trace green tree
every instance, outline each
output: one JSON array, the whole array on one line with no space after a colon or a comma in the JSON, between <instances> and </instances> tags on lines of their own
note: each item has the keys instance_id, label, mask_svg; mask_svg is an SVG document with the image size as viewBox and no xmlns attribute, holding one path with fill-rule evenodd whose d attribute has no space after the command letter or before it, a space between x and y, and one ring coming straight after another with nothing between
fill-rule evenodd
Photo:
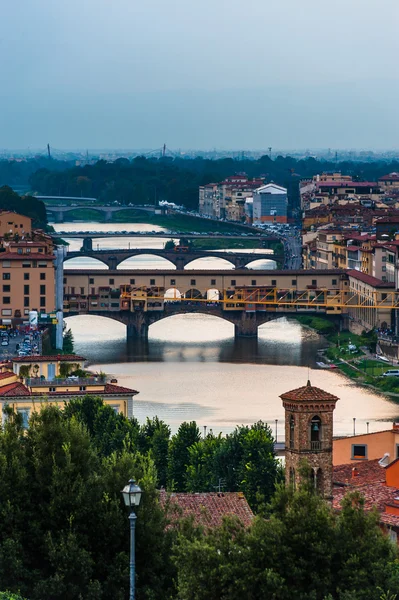
<instances>
[{"instance_id":1,"label":"green tree","mask_svg":"<svg viewBox=\"0 0 399 600\"><path fill-rule=\"evenodd\" d=\"M154 461L157 472L157 477L158 487L166 487L167 482L168 462L168 454L170 434L170 427L164 422L157 417L151 418L147 418L146 423L140 428L139 445L141 452L150 453Z\"/></svg>"},{"instance_id":2,"label":"green tree","mask_svg":"<svg viewBox=\"0 0 399 600\"><path fill-rule=\"evenodd\" d=\"M172 491L185 491L187 478L186 471L190 461L190 454L189 450L191 446L200 440L200 433L197 425L194 421L189 423L185 422L181 424L177 432L172 438L169 445L168 468L168 488Z\"/></svg>"},{"instance_id":3,"label":"green tree","mask_svg":"<svg viewBox=\"0 0 399 600\"><path fill-rule=\"evenodd\" d=\"M63 340L63 352L66 354L73 354L74 352L74 340L73 335L71 329L69 329L64 333Z\"/></svg>"},{"instance_id":4,"label":"green tree","mask_svg":"<svg viewBox=\"0 0 399 600\"><path fill-rule=\"evenodd\" d=\"M175 248L175 243L173 239L166 241L164 249L167 251L172 250Z\"/></svg>"}]
</instances>

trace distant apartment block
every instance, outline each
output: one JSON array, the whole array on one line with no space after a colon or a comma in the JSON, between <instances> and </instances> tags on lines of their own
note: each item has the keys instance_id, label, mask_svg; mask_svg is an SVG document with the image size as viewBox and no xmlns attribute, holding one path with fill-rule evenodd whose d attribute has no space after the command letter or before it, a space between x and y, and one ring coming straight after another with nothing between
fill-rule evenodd
<instances>
[{"instance_id":1,"label":"distant apartment block","mask_svg":"<svg viewBox=\"0 0 399 600\"><path fill-rule=\"evenodd\" d=\"M273 183L269 183L256 189L253 194L253 223L268 222L287 223L287 210L288 206L287 189L278 185Z\"/></svg>"},{"instance_id":2,"label":"distant apartment block","mask_svg":"<svg viewBox=\"0 0 399 600\"><path fill-rule=\"evenodd\" d=\"M203 215L218 219L225 219L233 221L242 222L246 221L246 200L252 197L255 190L260 187L264 183L263 179L249 179L246 174L238 174L233 176L227 177L224 181L216 183L210 183L199 187L199 213Z\"/></svg>"}]
</instances>

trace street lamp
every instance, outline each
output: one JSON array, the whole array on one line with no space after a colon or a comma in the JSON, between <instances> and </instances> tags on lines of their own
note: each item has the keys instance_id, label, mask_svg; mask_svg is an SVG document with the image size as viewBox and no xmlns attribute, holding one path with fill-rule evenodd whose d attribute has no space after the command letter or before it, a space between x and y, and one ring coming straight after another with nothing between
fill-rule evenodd
<instances>
[{"instance_id":1,"label":"street lamp","mask_svg":"<svg viewBox=\"0 0 399 600\"><path fill-rule=\"evenodd\" d=\"M141 488L136 483L134 479L130 479L128 484L123 488L122 493L125 504L130 510L129 520L130 522L130 591L129 600L135 600L135 527L136 519L135 508L139 506L141 498L142 492Z\"/></svg>"}]
</instances>

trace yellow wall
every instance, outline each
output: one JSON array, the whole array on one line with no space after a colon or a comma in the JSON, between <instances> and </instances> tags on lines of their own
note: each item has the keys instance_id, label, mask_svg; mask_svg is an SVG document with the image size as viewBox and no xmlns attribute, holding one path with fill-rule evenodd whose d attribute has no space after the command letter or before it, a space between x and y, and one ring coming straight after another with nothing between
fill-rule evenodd
<instances>
[{"instance_id":1,"label":"yellow wall","mask_svg":"<svg viewBox=\"0 0 399 600\"><path fill-rule=\"evenodd\" d=\"M35 357L26 357L23 362L13 362L13 370L18 376L20 371L20 367L23 365L30 365L32 366L30 374L30 378L35 376L33 368L36 363L39 367L38 377L43 376L46 380L48 377L48 368L50 364L55 366L55 375L56 377L60 375L60 368L61 362L65 364L72 365L77 365L79 369L84 367L84 361L77 360L67 361L47 360L49 361L39 361L35 362Z\"/></svg>"}]
</instances>

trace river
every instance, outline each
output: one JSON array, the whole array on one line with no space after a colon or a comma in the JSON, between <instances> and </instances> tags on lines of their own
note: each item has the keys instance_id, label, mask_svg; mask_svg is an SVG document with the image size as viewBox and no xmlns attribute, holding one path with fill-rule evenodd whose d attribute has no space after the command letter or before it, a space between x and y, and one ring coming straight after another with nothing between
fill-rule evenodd
<instances>
[{"instance_id":1,"label":"river","mask_svg":"<svg viewBox=\"0 0 399 600\"><path fill-rule=\"evenodd\" d=\"M356 417L356 433L366 433L368 421L370 432L387 428L399 414L399 406L382 396L357 386L338 372L318 369L316 365L317 349L326 345L323 339L311 331L300 326L296 321L283 318L260 327L258 339L234 339L233 325L219 318L202 315L183 315L170 317L151 326L148 342L126 342L125 326L116 322L102 317L82 316L65 319L74 334L76 352L88 358L91 369L115 376L120 384L138 390L134 408L135 416L142 422L145 418L157 415L168 423L174 432L183 420L196 420L201 427L205 425L215 433L231 431L237 424L250 424L260 419L269 423L274 429L277 418L278 439L283 439L283 410L279 395L286 391L305 385L307 380L340 398L334 416L334 435L350 434L353 430L353 418ZM58 230L116 231L118 224L77 223L65 224L53 225ZM125 246L120 246L117 238L106 238L96 241L101 247L128 247L129 241L132 245L143 244L150 248L162 241L144 237L140 240L119 238ZM152 225L119 224L120 230L154 230L159 228ZM162 266L155 256L144 259L144 268ZM79 241L73 240L72 250L80 247ZM85 268L85 259L79 257L81 267Z\"/></svg>"}]
</instances>

